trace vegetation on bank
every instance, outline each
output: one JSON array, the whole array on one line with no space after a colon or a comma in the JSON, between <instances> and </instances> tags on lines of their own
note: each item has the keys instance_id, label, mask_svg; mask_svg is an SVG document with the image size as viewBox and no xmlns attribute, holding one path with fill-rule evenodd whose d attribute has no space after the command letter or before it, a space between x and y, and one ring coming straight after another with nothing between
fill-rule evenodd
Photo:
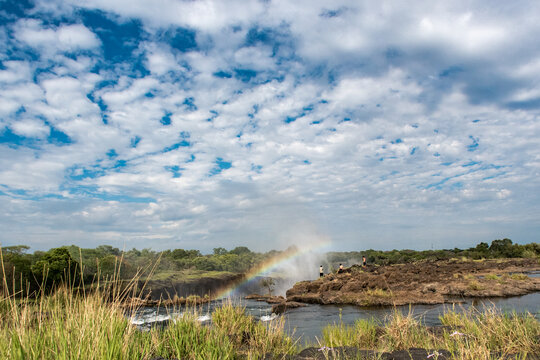
<instances>
[{"instance_id":1,"label":"vegetation on bank","mask_svg":"<svg viewBox=\"0 0 540 360\"><path fill-rule=\"evenodd\" d=\"M236 359L241 358L260 359L267 353L276 354L293 354L296 350L295 343L283 330L284 326L282 320L268 326L245 314L244 309L227 304L217 309L212 315L212 326L206 326L197 321L196 311L186 313L172 322L164 329L154 328L148 332L141 331L131 323L127 314L135 309L125 310L118 298L105 302L105 297L96 290L88 295L77 293L65 287L61 287L51 296L41 296L37 299L16 300L5 296L0 299L0 358L25 360L32 359L148 359L159 357L170 359Z\"/></svg>"},{"instance_id":2,"label":"vegetation on bank","mask_svg":"<svg viewBox=\"0 0 540 360\"><path fill-rule=\"evenodd\" d=\"M154 358L175 359L281 359L300 353L299 341L295 341L286 333L282 316L269 323L261 323L245 313L243 308L225 304L213 312L211 325L204 325L197 321L198 316L195 310L175 319L165 328L154 327L149 331L142 331L130 323L129 314L136 309L126 310L121 303L122 293L109 300L98 291L94 291L90 294L78 293L72 288L59 287L53 295L41 295L36 299L16 299L8 296L0 297L0 359L150 359ZM323 335L316 347L326 354L328 359L335 359L333 349L344 346L373 350L380 352L414 348L450 351L455 359L498 359L507 354L518 354L524 358L529 354L540 354L540 322L531 315L502 314L495 311L481 313L449 311L440 318L444 326L437 331L422 326L419 320L411 315L404 315L397 309L387 322L382 324L375 321L359 320L352 326L342 324L330 325L323 330Z\"/></svg>"},{"instance_id":3,"label":"vegetation on bank","mask_svg":"<svg viewBox=\"0 0 540 360\"><path fill-rule=\"evenodd\" d=\"M229 251L223 248L215 248L212 254L203 255L197 250L176 249L159 252L150 249L121 251L109 245L101 245L94 249L80 248L74 245L51 249L47 252L39 251L28 253L29 247L24 245L1 247L0 252L4 265L4 271L0 275L6 279L0 279L0 292L5 283L12 293L22 294L35 293L42 283L46 290L51 290L61 277L68 276L73 280L80 276L85 284L89 284L97 278L103 279L108 278L131 279L135 276L140 276L144 281L150 273L155 280L188 281L210 276L217 277L226 276L232 273L243 273L260 263L281 253L277 251L262 253L253 252L246 247L240 246ZM464 250L459 249L418 251L408 250L398 250L386 251L368 250L361 252L331 252L327 254L327 262L323 263L325 269L337 269L340 262L349 265L362 262L362 256L366 256L368 263L383 265L412 262L420 260L440 260L454 258L465 258L472 259L493 258L540 257L540 243L533 243L525 245L513 244L510 239L493 240L491 244L480 243L476 247ZM151 270L148 264L156 264Z\"/></svg>"},{"instance_id":4,"label":"vegetation on bank","mask_svg":"<svg viewBox=\"0 0 540 360\"><path fill-rule=\"evenodd\" d=\"M145 281L151 273L154 280L174 280L189 281L211 276L219 278L234 273L244 273L259 263L279 253L275 251L264 253L254 253L246 247L237 247L229 251L223 248L216 248L212 254L204 255L197 250L186 250L182 249L168 250L159 252L148 249L139 250L133 249L123 252L118 249L108 245L101 245L94 249L80 248L74 245L54 248L46 252L40 251L28 253L29 247L24 245L1 247L0 252L4 265L4 273L0 272L1 277L5 272L5 280L0 278L0 293L5 282L12 293L22 294L35 293L45 279L44 287L47 291L51 290L61 277L68 276L73 278L81 276L84 284L90 284L98 278L105 279L114 277L118 279L131 279L136 276Z\"/></svg>"},{"instance_id":5,"label":"vegetation on bank","mask_svg":"<svg viewBox=\"0 0 540 360\"><path fill-rule=\"evenodd\" d=\"M368 264L387 265L409 263L424 260L446 260L454 258L460 258L477 260L482 259L513 258L540 258L540 243L532 243L524 245L517 244L513 244L512 240L506 238L501 240L493 240L490 245L488 243L482 242L474 247L462 250L457 248L451 249L418 251L412 250L400 250L382 251L369 249L361 252L356 251L350 252L329 252L327 255L327 261L334 269L341 263L352 265L354 263L362 263L363 256L365 256Z\"/></svg>"},{"instance_id":6,"label":"vegetation on bank","mask_svg":"<svg viewBox=\"0 0 540 360\"><path fill-rule=\"evenodd\" d=\"M119 287L119 269L105 285L99 283L99 276L89 288L81 286L84 276L76 275L83 267L74 267L63 251L58 251L58 262L67 261L64 274L57 279L60 283L48 291L46 276L40 285L40 291L34 296L17 296L8 287L5 264L1 262L3 277L3 291L0 295L0 359L150 359L154 358L175 359L277 359L292 358L301 351L300 341L293 339L285 329L284 317L280 317L268 323L263 323L246 314L245 309L226 303L212 313L210 326L199 322L196 308L183 308L183 315L175 318L165 328L155 327L148 331L142 331L130 322L130 315L137 311L136 306L127 309L125 299L138 296L135 284L140 280L137 276L129 281L128 286ZM410 348L421 348L451 351L455 359L484 359L499 358L507 354L519 354L524 358L529 354L540 354L540 322L531 315L502 314L495 311L484 313L465 313L450 311L440 318L444 326L436 333L423 326L412 314L403 315L397 309L388 322L381 324L374 321L360 320L352 326L339 324L326 327L316 348L329 359L336 359L332 349L343 346L374 349L377 353ZM172 314L180 313L179 309L169 308ZM58 268L44 266L47 272Z\"/></svg>"},{"instance_id":7,"label":"vegetation on bank","mask_svg":"<svg viewBox=\"0 0 540 360\"><path fill-rule=\"evenodd\" d=\"M359 319L352 325L337 324L329 325L323 329L323 334L321 345L330 348L349 346L364 349L375 349L380 352L409 349L414 348L433 349L432 358L437 358L437 350L445 350L450 352L455 359L475 360L480 359L498 359L517 354L524 359L529 355L540 355L540 322L534 316L529 313L521 315L515 314L503 314L493 308L484 312L478 312L474 310L463 312L452 310L445 313L440 319L443 326L431 328L421 325L420 321L410 313L406 316L396 309L386 323L382 324L374 320Z\"/></svg>"}]
</instances>

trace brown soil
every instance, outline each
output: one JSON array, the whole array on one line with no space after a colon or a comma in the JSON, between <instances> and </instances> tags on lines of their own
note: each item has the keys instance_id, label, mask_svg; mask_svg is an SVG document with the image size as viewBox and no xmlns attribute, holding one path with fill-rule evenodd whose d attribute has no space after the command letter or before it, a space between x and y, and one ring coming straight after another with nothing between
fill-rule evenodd
<instances>
[{"instance_id":1,"label":"brown soil","mask_svg":"<svg viewBox=\"0 0 540 360\"><path fill-rule=\"evenodd\" d=\"M523 273L540 270L540 263L534 259L507 259L501 260L467 261L454 260L436 261L424 261L415 263L386 266L377 266L369 265L365 267L355 265L338 274L330 274L316 280L299 282L286 292L287 302L315 303L320 304L350 304L362 306L418 304L435 304L448 302L458 297L501 297L523 295L540 290L540 278L526 277Z\"/></svg>"}]
</instances>

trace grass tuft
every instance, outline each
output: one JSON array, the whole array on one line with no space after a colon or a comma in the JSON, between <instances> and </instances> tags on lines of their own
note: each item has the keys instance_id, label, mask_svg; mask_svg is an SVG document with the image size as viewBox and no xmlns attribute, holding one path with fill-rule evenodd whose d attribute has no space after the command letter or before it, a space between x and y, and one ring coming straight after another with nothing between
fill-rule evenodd
<instances>
[{"instance_id":1,"label":"grass tuft","mask_svg":"<svg viewBox=\"0 0 540 360\"><path fill-rule=\"evenodd\" d=\"M443 325L442 331L433 333L421 325L421 321L413 316L411 311L406 316L396 309L383 327L378 328L376 323L372 321L359 320L354 326L348 326L341 323L324 327L322 340L320 345L331 348L338 346L353 346L373 349L381 352L414 348L437 349L442 349L450 351L455 359L471 360L504 358L508 355L517 355L523 359L532 354L536 355L540 354L540 323L534 316L529 313L522 315L514 314L504 314L492 308L482 312L472 310L460 312L453 310L446 312L440 319Z\"/></svg>"}]
</instances>

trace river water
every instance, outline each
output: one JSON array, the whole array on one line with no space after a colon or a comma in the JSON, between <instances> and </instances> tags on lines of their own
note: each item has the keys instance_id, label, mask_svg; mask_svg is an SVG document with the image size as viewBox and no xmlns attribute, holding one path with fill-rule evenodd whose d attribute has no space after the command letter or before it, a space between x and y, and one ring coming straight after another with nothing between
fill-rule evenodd
<instances>
[{"instance_id":1,"label":"river water","mask_svg":"<svg viewBox=\"0 0 540 360\"><path fill-rule=\"evenodd\" d=\"M394 307L360 307L349 305L338 306L334 305L308 305L308 306L289 310L281 316L284 318L286 331L301 343L316 343L318 338L321 338L323 328L329 324L336 324L341 321L345 324L352 324L358 319L374 319L383 323L394 311ZM517 297L482 299L459 299L453 304L400 306L395 309L405 314L411 313L424 324L430 326L440 325L439 316L448 310L463 311L471 310L484 311L488 308L494 308L503 312L530 313L540 320L540 292ZM140 310L131 318L132 322L143 330L149 329L153 326L165 326L170 321L182 315L186 310L182 308L173 311L162 308L145 308ZM267 322L271 321L279 315L271 314L271 305L253 300L233 299L233 303L245 307L246 312L255 317L258 321ZM212 311L223 303L220 301L216 301L200 306L197 310L198 319L203 323L210 324Z\"/></svg>"}]
</instances>

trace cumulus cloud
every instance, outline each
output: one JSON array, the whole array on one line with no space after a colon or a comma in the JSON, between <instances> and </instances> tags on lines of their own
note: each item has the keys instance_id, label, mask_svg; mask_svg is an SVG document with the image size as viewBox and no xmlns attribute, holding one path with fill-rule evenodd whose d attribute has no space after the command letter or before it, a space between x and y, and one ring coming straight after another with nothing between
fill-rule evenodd
<instances>
[{"instance_id":1,"label":"cumulus cloud","mask_svg":"<svg viewBox=\"0 0 540 360\"><path fill-rule=\"evenodd\" d=\"M30 119L21 120L13 123L11 127L15 133L27 137L39 137L37 138L43 137L49 134L50 128L43 123L42 121Z\"/></svg>"},{"instance_id":2,"label":"cumulus cloud","mask_svg":"<svg viewBox=\"0 0 540 360\"><path fill-rule=\"evenodd\" d=\"M42 49L45 51L73 51L96 48L101 44L96 35L82 24L64 25L57 28L45 27L40 21L31 19L21 20L15 25L15 36L18 40L23 42L32 47Z\"/></svg>"},{"instance_id":3,"label":"cumulus cloud","mask_svg":"<svg viewBox=\"0 0 540 360\"><path fill-rule=\"evenodd\" d=\"M107 242L120 247L199 248L206 252L214 247L246 245L260 251L308 242L317 237L333 240L335 250L346 249L443 246L467 246L505 236L521 242L533 241L538 228L533 219L538 213L538 171L540 167L537 81L540 77L540 51L532 34L539 29L526 7L497 3L487 9L479 2L397 4L361 2L269 2L233 3L160 1L156 3L91 0L84 3L39 1L21 17L11 16L2 40L8 50L1 57L0 76L0 181L2 242L24 242L40 249L76 240L85 247Z\"/></svg>"}]
</instances>

